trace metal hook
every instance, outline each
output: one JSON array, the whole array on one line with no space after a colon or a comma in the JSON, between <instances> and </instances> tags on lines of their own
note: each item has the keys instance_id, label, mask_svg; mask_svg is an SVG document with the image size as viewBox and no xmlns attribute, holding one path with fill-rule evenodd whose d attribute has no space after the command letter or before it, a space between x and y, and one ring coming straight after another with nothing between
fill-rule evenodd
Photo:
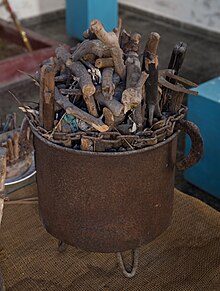
<instances>
[{"instance_id":1,"label":"metal hook","mask_svg":"<svg viewBox=\"0 0 220 291\"><path fill-rule=\"evenodd\" d=\"M125 277L130 278L134 277L136 273L138 267L139 257L139 249L137 248L133 250L132 251L132 267L130 273L127 269L124 262L121 252L117 252L116 255L118 263Z\"/></svg>"},{"instance_id":2,"label":"metal hook","mask_svg":"<svg viewBox=\"0 0 220 291\"><path fill-rule=\"evenodd\" d=\"M67 246L63 241L59 240L58 243L58 251L61 253L65 252L67 248Z\"/></svg>"}]
</instances>

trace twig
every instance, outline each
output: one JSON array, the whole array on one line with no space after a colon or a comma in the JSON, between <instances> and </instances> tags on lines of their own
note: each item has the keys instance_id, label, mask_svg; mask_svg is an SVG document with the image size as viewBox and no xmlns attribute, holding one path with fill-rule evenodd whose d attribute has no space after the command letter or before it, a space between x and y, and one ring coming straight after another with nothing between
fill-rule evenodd
<instances>
[{"instance_id":1,"label":"twig","mask_svg":"<svg viewBox=\"0 0 220 291\"><path fill-rule=\"evenodd\" d=\"M122 139L126 142L131 149L134 150L134 149L130 143L123 137L123 135L122 135L121 134L115 126L114 129L115 130L120 134L120 136L122 136Z\"/></svg>"},{"instance_id":2,"label":"twig","mask_svg":"<svg viewBox=\"0 0 220 291\"><path fill-rule=\"evenodd\" d=\"M27 76L32 79L32 80L35 84L36 85L40 87L40 83L38 82L36 78L35 78L30 74L23 71L19 69L17 69L17 71Z\"/></svg>"}]
</instances>

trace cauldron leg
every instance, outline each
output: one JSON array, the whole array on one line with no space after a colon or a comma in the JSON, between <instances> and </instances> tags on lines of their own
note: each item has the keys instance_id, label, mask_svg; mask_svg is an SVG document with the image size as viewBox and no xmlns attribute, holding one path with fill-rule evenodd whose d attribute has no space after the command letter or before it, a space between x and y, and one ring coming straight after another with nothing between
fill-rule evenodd
<instances>
[{"instance_id":1,"label":"cauldron leg","mask_svg":"<svg viewBox=\"0 0 220 291\"><path fill-rule=\"evenodd\" d=\"M124 262L121 252L117 252L116 255L118 263L125 277L130 278L134 277L136 273L138 267L139 255L139 249L137 248L133 250L132 251L132 267L130 273L127 269Z\"/></svg>"},{"instance_id":2,"label":"cauldron leg","mask_svg":"<svg viewBox=\"0 0 220 291\"><path fill-rule=\"evenodd\" d=\"M58 251L61 253L66 251L67 247L67 246L63 241L59 240L58 243Z\"/></svg>"}]
</instances>

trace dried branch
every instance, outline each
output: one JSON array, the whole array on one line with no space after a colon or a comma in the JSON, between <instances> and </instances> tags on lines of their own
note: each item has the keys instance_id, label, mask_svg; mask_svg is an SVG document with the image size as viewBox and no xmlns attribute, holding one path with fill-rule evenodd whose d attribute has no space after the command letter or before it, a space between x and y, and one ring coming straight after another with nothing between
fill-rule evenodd
<instances>
[{"instance_id":1,"label":"dried branch","mask_svg":"<svg viewBox=\"0 0 220 291\"><path fill-rule=\"evenodd\" d=\"M67 114L71 114L79 119L84 121L93 127L100 132L103 132L108 131L109 127L105 124L104 124L100 118L97 118L80 109L76 106L71 103L68 99L61 94L60 94L58 89L55 86L55 99L58 104L65 110Z\"/></svg>"},{"instance_id":2,"label":"dried branch","mask_svg":"<svg viewBox=\"0 0 220 291\"><path fill-rule=\"evenodd\" d=\"M106 99L101 92L97 91L96 90L95 96L94 94L96 100L97 100L99 104L108 108L109 109L110 109L114 116L120 116L123 111L124 107L121 103L114 98L111 100Z\"/></svg>"},{"instance_id":3,"label":"dried branch","mask_svg":"<svg viewBox=\"0 0 220 291\"><path fill-rule=\"evenodd\" d=\"M120 47L119 44L117 35L113 32L106 32L103 26L100 21L96 20L92 20L94 21L91 21L91 31L95 33L98 39L102 41L109 49L114 63L115 71L118 73L122 80L124 80L125 76L125 67L123 57L123 52Z\"/></svg>"},{"instance_id":4,"label":"dried branch","mask_svg":"<svg viewBox=\"0 0 220 291\"><path fill-rule=\"evenodd\" d=\"M87 30L83 32L83 36L85 39L94 40L92 39L97 39L96 35L89 29L87 29Z\"/></svg>"},{"instance_id":5,"label":"dried branch","mask_svg":"<svg viewBox=\"0 0 220 291\"><path fill-rule=\"evenodd\" d=\"M8 138L7 140L7 144L9 159L11 163L14 159L14 150L13 145L12 138Z\"/></svg>"},{"instance_id":6,"label":"dried branch","mask_svg":"<svg viewBox=\"0 0 220 291\"><path fill-rule=\"evenodd\" d=\"M113 113L106 107L103 108L103 113L105 121L105 122L109 127L113 127L115 122L115 119Z\"/></svg>"},{"instance_id":7,"label":"dried branch","mask_svg":"<svg viewBox=\"0 0 220 291\"><path fill-rule=\"evenodd\" d=\"M136 87L137 83L140 78L141 74L141 67L139 58L137 54L133 54L132 56L128 56L126 60L127 75L126 78L126 88L132 88Z\"/></svg>"},{"instance_id":8,"label":"dried branch","mask_svg":"<svg viewBox=\"0 0 220 291\"><path fill-rule=\"evenodd\" d=\"M14 151L14 155L15 161L19 159L19 133L16 131L14 134L13 139Z\"/></svg>"},{"instance_id":9,"label":"dried branch","mask_svg":"<svg viewBox=\"0 0 220 291\"><path fill-rule=\"evenodd\" d=\"M160 117L161 115L159 104L158 87L158 58L156 54L158 45L159 44L160 36L157 32L152 32L149 36L147 42L144 52L144 63L143 63L145 71L149 74L149 76L146 83L146 103L148 111L148 122L150 126L152 125L154 114L156 117Z\"/></svg>"},{"instance_id":10,"label":"dried branch","mask_svg":"<svg viewBox=\"0 0 220 291\"><path fill-rule=\"evenodd\" d=\"M114 28L113 31L116 35L118 38L119 40L120 36L122 27L122 20L120 17L118 20L118 27Z\"/></svg>"},{"instance_id":11,"label":"dried branch","mask_svg":"<svg viewBox=\"0 0 220 291\"><path fill-rule=\"evenodd\" d=\"M95 67L100 68L98 69L103 68L110 67L114 67L114 63L112 58L99 58L97 59L96 59L95 63Z\"/></svg>"},{"instance_id":12,"label":"dried branch","mask_svg":"<svg viewBox=\"0 0 220 291\"><path fill-rule=\"evenodd\" d=\"M122 94L122 100L121 100L124 105L124 113L128 112L130 110L135 108L139 105L141 104L142 98L142 88L146 81L148 77L148 75L146 72L142 72L141 76L135 87L124 90Z\"/></svg>"},{"instance_id":13,"label":"dried branch","mask_svg":"<svg viewBox=\"0 0 220 291\"><path fill-rule=\"evenodd\" d=\"M125 30L123 30L121 34L121 47L125 54L129 54L130 52L139 54L140 45L141 35L137 33L134 33L130 34Z\"/></svg>"},{"instance_id":14,"label":"dried branch","mask_svg":"<svg viewBox=\"0 0 220 291\"><path fill-rule=\"evenodd\" d=\"M102 75L102 92L104 97L109 100L112 100L114 94L115 86L113 82L113 75L114 69L112 68L104 68Z\"/></svg>"},{"instance_id":15,"label":"dried branch","mask_svg":"<svg viewBox=\"0 0 220 291\"><path fill-rule=\"evenodd\" d=\"M40 125L49 131L53 129L54 115L54 93L55 83L54 79L55 75L55 71L54 64L50 63L45 65L44 64L41 68L40 83L40 98L39 111L39 115Z\"/></svg>"},{"instance_id":16,"label":"dried branch","mask_svg":"<svg viewBox=\"0 0 220 291\"><path fill-rule=\"evenodd\" d=\"M78 62L73 62L71 59L71 54L62 46L61 46L56 49L56 54L58 58L62 60L75 76L79 78L79 85L82 90L83 96L84 99L88 109L89 113L98 118L98 114L94 98L93 99L93 95L95 92L95 87L93 83L90 75L85 67L81 62L77 61Z\"/></svg>"},{"instance_id":17,"label":"dried branch","mask_svg":"<svg viewBox=\"0 0 220 291\"><path fill-rule=\"evenodd\" d=\"M72 55L72 59L73 61L77 61L81 59L84 56L89 54L93 54L100 58L105 57L110 57L111 55L109 48L101 41L97 39L93 39L95 40L86 40L81 43L73 53Z\"/></svg>"},{"instance_id":18,"label":"dried branch","mask_svg":"<svg viewBox=\"0 0 220 291\"><path fill-rule=\"evenodd\" d=\"M4 194L5 186L6 170L6 152L7 152L6 148L0 147L0 195L3 194Z\"/></svg>"}]
</instances>

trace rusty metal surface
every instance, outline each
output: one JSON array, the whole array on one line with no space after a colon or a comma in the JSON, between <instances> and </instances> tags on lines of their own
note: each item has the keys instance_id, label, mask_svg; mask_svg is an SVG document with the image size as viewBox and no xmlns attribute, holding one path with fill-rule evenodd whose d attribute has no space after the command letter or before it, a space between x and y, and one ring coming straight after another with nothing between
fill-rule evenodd
<instances>
[{"instance_id":1,"label":"rusty metal surface","mask_svg":"<svg viewBox=\"0 0 220 291\"><path fill-rule=\"evenodd\" d=\"M183 159L179 162L177 164L178 169L180 170L184 170L189 168L199 162L202 157L202 156L204 149L204 143L199 129L197 125L194 124L194 123L187 120L179 120L178 127L180 129L186 132L189 136L191 140L192 145L189 153L188 156Z\"/></svg>"},{"instance_id":2,"label":"rusty metal surface","mask_svg":"<svg viewBox=\"0 0 220 291\"><path fill-rule=\"evenodd\" d=\"M149 242L162 233L169 225L171 220L173 204L174 178L177 137L177 132L165 141L153 146L138 150L129 152L106 153L86 152L65 148L54 144L42 137L34 130L34 144L36 152L36 164L40 214L44 225L48 232L58 239L66 243L89 251L104 252L118 252L136 248L141 245Z\"/></svg>"}]
</instances>

